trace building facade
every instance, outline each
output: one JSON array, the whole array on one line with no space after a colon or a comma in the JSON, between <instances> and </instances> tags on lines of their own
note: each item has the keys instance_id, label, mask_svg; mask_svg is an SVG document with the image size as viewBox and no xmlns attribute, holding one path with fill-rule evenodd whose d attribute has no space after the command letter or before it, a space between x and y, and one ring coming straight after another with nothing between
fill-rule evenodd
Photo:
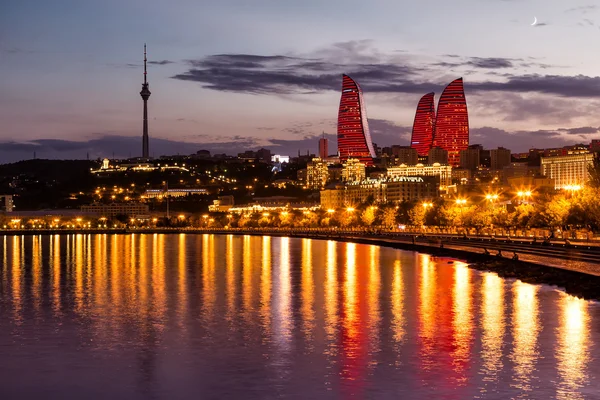
<instances>
[{"instance_id":1,"label":"building facade","mask_svg":"<svg viewBox=\"0 0 600 400\"><path fill-rule=\"evenodd\" d=\"M583 153L561 156L545 157L541 157L541 165L540 170L541 174L554 180L555 189L563 189L575 186L583 186L589 178L589 168L593 165L594 153Z\"/></svg>"},{"instance_id":2,"label":"building facade","mask_svg":"<svg viewBox=\"0 0 600 400\"><path fill-rule=\"evenodd\" d=\"M167 196L172 198L177 197L182 197L190 195L204 195L208 194L207 189L170 189L166 190L154 189L149 189L144 193L143 197L148 199L157 198L162 198Z\"/></svg>"},{"instance_id":3,"label":"building facade","mask_svg":"<svg viewBox=\"0 0 600 400\"><path fill-rule=\"evenodd\" d=\"M11 195L0 195L0 211L8 212L12 212L14 207L13 200L13 196Z\"/></svg>"},{"instance_id":4,"label":"building facade","mask_svg":"<svg viewBox=\"0 0 600 400\"><path fill-rule=\"evenodd\" d=\"M418 103L412 130L411 143L411 147L417 151L419 156L427 156L432 146L435 124L435 116L434 95L433 91L423 96Z\"/></svg>"},{"instance_id":5,"label":"building facade","mask_svg":"<svg viewBox=\"0 0 600 400\"><path fill-rule=\"evenodd\" d=\"M443 165L437 163L429 165L418 164L414 166L403 165L387 168L387 177L391 179L398 178L403 176L407 177L422 176L439 176L440 182L440 189L444 189L451 185L452 185L452 167L449 165Z\"/></svg>"},{"instance_id":6,"label":"building facade","mask_svg":"<svg viewBox=\"0 0 600 400\"><path fill-rule=\"evenodd\" d=\"M359 159L350 158L343 164L342 173L342 181L347 182L358 182L363 181L366 177L366 172L365 165Z\"/></svg>"},{"instance_id":7,"label":"building facade","mask_svg":"<svg viewBox=\"0 0 600 400\"><path fill-rule=\"evenodd\" d=\"M480 145L471 145L466 149L459 151L459 165L461 169L466 169L474 171L481 165L481 153L484 148Z\"/></svg>"},{"instance_id":8,"label":"building facade","mask_svg":"<svg viewBox=\"0 0 600 400\"><path fill-rule=\"evenodd\" d=\"M428 151L427 163L431 165L435 163L444 164L448 164L448 151L443 149L439 147L433 147Z\"/></svg>"},{"instance_id":9,"label":"building facade","mask_svg":"<svg viewBox=\"0 0 600 400\"><path fill-rule=\"evenodd\" d=\"M141 203L113 203L111 204L94 204L82 206L81 211L87 214L92 214L101 217L113 217L117 215L126 215L130 217L149 215L149 206Z\"/></svg>"},{"instance_id":10,"label":"building facade","mask_svg":"<svg viewBox=\"0 0 600 400\"><path fill-rule=\"evenodd\" d=\"M511 151L508 149L502 147L498 147L500 148L490 150L490 166L492 170L502 170L506 166L511 165Z\"/></svg>"},{"instance_id":11,"label":"building facade","mask_svg":"<svg viewBox=\"0 0 600 400\"><path fill-rule=\"evenodd\" d=\"M433 139L433 146L442 148L448 151L448 160L450 165L454 167L458 167L460 163L460 151L468 148L469 142L469 125L467 105L464 91L463 80L459 78L448 85L443 92L439 100L436 118L435 129Z\"/></svg>"},{"instance_id":12,"label":"building facade","mask_svg":"<svg viewBox=\"0 0 600 400\"><path fill-rule=\"evenodd\" d=\"M329 153L328 142L329 142L327 138L324 137L319 139L319 156L321 159L325 159L328 157Z\"/></svg>"},{"instance_id":13,"label":"building facade","mask_svg":"<svg viewBox=\"0 0 600 400\"><path fill-rule=\"evenodd\" d=\"M338 149L341 162L345 162L348 158L357 158L366 165L372 165L374 156L376 156L369 129L365 104L363 98L362 91L357 83L347 75L343 75L342 84L342 91L339 108L337 129Z\"/></svg>"},{"instance_id":14,"label":"building facade","mask_svg":"<svg viewBox=\"0 0 600 400\"><path fill-rule=\"evenodd\" d=\"M394 145L392 148L392 153L394 157L396 164L400 164L415 165L418 163L418 159L419 155L416 149L408 146L401 146Z\"/></svg>"},{"instance_id":15,"label":"building facade","mask_svg":"<svg viewBox=\"0 0 600 400\"><path fill-rule=\"evenodd\" d=\"M440 196L440 192L439 191L440 181L438 176L404 176L386 181L386 198L387 202L399 203L405 201L411 201L432 200Z\"/></svg>"},{"instance_id":16,"label":"building facade","mask_svg":"<svg viewBox=\"0 0 600 400\"><path fill-rule=\"evenodd\" d=\"M310 189L322 189L326 184L329 178L327 162L319 158L314 158L311 162L307 164L307 171L306 186Z\"/></svg>"}]
</instances>

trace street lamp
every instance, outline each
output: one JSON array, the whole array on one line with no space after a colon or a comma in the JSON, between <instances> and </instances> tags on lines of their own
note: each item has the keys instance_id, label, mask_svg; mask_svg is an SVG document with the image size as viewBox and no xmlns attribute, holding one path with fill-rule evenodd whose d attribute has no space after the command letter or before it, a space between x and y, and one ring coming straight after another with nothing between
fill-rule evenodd
<instances>
[{"instance_id":1,"label":"street lamp","mask_svg":"<svg viewBox=\"0 0 600 400\"><path fill-rule=\"evenodd\" d=\"M356 210L352 207L349 207L345 210L350 213L351 213L355 211Z\"/></svg>"},{"instance_id":2,"label":"street lamp","mask_svg":"<svg viewBox=\"0 0 600 400\"><path fill-rule=\"evenodd\" d=\"M429 208L433 207L433 203L423 203L422 205L427 211L427 208Z\"/></svg>"},{"instance_id":3,"label":"street lamp","mask_svg":"<svg viewBox=\"0 0 600 400\"><path fill-rule=\"evenodd\" d=\"M329 209L328 208L327 213L331 215L336 212L335 211L334 209Z\"/></svg>"}]
</instances>

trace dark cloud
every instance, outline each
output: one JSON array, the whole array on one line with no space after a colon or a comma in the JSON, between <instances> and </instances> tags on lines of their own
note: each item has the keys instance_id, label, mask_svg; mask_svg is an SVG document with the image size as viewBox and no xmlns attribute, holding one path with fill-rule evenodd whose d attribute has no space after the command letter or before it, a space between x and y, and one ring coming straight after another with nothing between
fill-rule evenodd
<instances>
[{"instance_id":1,"label":"dark cloud","mask_svg":"<svg viewBox=\"0 0 600 400\"><path fill-rule=\"evenodd\" d=\"M566 133L573 135L584 135L595 134L600 132L600 128L592 127L580 127L578 128L562 128L558 129L558 131Z\"/></svg>"},{"instance_id":2,"label":"dark cloud","mask_svg":"<svg viewBox=\"0 0 600 400\"><path fill-rule=\"evenodd\" d=\"M471 57L457 63L452 55L447 56L453 61L434 63L428 66L409 62L406 58L399 59L373 52L365 54L368 44L361 41L335 44L329 53L324 50L317 51L311 57L295 57L280 55L267 56L243 54L219 54L196 60L187 60L190 67L187 71L173 76L174 79L196 82L208 89L241 93L282 95L315 93L327 91L340 91L341 74L345 73L356 79L364 90L373 93L426 93L432 91L441 92L448 82L439 82L440 71L438 67L451 68L456 66L464 69L456 75L467 75L478 70L489 70L528 67L548 68L550 65L518 59ZM495 81L466 81L466 90L470 92L497 91L523 93L540 93L568 97L596 97L600 91L600 78L580 75L574 76L530 74L526 75L508 74L492 74L501 80ZM463 70L468 66L472 70Z\"/></svg>"},{"instance_id":3,"label":"dark cloud","mask_svg":"<svg viewBox=\"0 0 600 400\"><path fill-rule=\"evenodd\" d=\"M585 14L592 12L598 9L598 5L583 5L585 6L580 6L567 9L565 12L568 13L573 12L577 12Z\"/></svg>"},{"instance_id":4,"label":"dark cloud","mask_svg":"<svg viewBox=\"0 0 600 400\"><path fill-rule=\"evenodd\" d=\"M148 64L159 65L164 65L176 63L174 61L166 60L161 60L159 61L148 61Z\"/></svg>"},{"instance_id":5,"label":"dark cloud","mask_svg":"<svg viewBox=\"0 0 600 400\"><path fill-rule=\"evenodd\" d=\"M503 68L509 68L513 67L513 63L512 63L511 59L503 58L487 58L473 57L466 63L469 65L480 68L492 69Z\"/></svg>"}]
</instances>

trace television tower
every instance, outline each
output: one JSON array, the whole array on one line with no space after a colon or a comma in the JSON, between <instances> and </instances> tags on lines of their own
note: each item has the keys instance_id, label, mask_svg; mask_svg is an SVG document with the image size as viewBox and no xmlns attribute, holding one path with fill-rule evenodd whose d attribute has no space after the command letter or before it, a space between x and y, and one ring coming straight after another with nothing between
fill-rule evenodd
<instances>
[{"instance_id":1,"label":"television tower","mask_svg":"<svg viewBox=\"0 0 600 400\"><path fill-rule=\"evenodd\" d=\"M144 44L144 82L140 94L143 100L144 105L143 114L143 142L142 157L145 159L149 159L149 147L148 124L148 118L147 101L151 94L147 80L147 65L146 48L146 44Z\"/></svg>"}]
</instances>

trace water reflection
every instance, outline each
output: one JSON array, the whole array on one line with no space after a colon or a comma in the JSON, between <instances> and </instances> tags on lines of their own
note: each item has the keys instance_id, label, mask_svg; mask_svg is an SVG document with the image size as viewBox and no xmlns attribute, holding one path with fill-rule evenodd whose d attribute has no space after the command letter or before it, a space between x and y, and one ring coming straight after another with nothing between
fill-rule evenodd
<instances>
[{"instance_id":1,"label":"water reflection","mask_svg":"<svg viewBox=\"0 0 600 400\"><path fill-rule=\"evenodd\" d=\"M538 298L537 298L539 287L518 281L513 285L513 351L511 355L514 365L514 372L515 374L513 386L520 389L519 398L527 398L532 397L530 393L533 389L533 382L536 378L535 371L539 355L537 344L539 333L538 308Z\"/></svg>"},{"instance_id":2,"label":"water reflection","mask_svg":"<svg viewBox=\"0 0 600 400\"><path fill-rule=\"evenodd\" d=\"M482 302L482 312L481 323L483 331L482 336L482 374L484 375L483 382L482 394L489 393L494 393L498 390L497 386L500 373L504 366L502 358L503 354L502 349L506 326L505 327L504 306L505 302L504 295L504 280L494 273L485 273L483 277L483 284L481 288Z\"/></svg>"},{"instance_id":3,"label":"water reflection","mask_svg":"<svg viewBox=\"0 0 600 400\"><path fill-rule=\"evenodd\" d=\"M568 295L562 295L560 302L560 324L557 330L559 338L559 343L557 351L558 365L558 369L560 380L557 390L557 399L583 399L587 397L577 391L586 385L588 378L588 373L587 368L590 356L588 347L589 325L588 302Z\"/></svg>"},{"instance_id":4,"label":"water reflection","mask_svg":"<svg viewBox=\"0 0 600 400\"><path fill-rule=\"evenodd\" d=\"M0 387L14 394L45 387L64 398L73 397L73 382L85 382L86 392L103 393L112 388L122 389L120 398L184 398L191 389L213 398L318 397L326 390L334 398L539 398L584 399L600 391L597 320L600 316L599 306L553 290L469 269L464 263L373 246L304 239L240 236L131 234L123 235L6 236L0 241L2 265L0 289L0 345L2 349ZM11 397L43 397L44 390L31 395ZM68 382L55 377L71 375Z\"/></svg>"}]
</instances>

